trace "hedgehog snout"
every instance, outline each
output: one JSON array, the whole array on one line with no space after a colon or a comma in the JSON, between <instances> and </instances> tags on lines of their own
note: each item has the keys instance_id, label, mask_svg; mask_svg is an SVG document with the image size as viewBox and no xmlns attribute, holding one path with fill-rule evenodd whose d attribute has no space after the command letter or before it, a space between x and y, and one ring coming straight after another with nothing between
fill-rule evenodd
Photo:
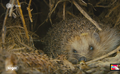
<instances>
[{"instance_id":1,"label":"hedgehog snout","mask_svg":"<svg viewBox=\"0 0 120 74\"><path fill-rule=\"evenodd\" d=\"M84 57L80 57L78 60L79 62L83 60L84 61L86 62L87 61L86 57L82 56Z\"/></svg>"}]
</instances>

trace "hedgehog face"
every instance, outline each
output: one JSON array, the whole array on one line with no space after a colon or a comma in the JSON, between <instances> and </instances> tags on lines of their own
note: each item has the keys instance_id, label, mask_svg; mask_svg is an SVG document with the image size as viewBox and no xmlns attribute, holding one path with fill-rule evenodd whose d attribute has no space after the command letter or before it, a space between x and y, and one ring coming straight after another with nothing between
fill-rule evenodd
<instances>
[{"instance_id":1,"label":"hedgehog face","mask_svg":"<svg viewBox=\"0 0 120 74\"><path fill-rule=\"evenodd\" d=\"M82 60L84 59L84 61L88 61L101 56L107 53L108 53L114 49L120 44L120 40L119 36L120 36L116 31L115 29L109 29L105 30L99 33L100 34L96 33L90 32L87 34L83 34L76 36L70 38L70 40L68 40L68 44L67 46L66 44L67 48L64 48L68 50L68 60L72 62L73 63L77 63Z\"/></svg>"},{"instance_id":2,"label":"hedgehog face","mask_svg":"<svg viewBox=\"0 0 120 74\"><path fill-rule=\"evenodd\" d=\"M82 60L87 61L92 59L96 57L95 55L94 57L94 53L97 52L98 48L95 46L99 45L99 43L100 39L99 41L100 38L98 34L92 35L94 34L89 34L85 35L81 36L82 35L78 36L72 37L70 41L69 42L68 49L69 53L68 51L69 55L68 54L69 58L69 62L70 60L73 64L74 63L78 62Z\"/></svg>"}]
</instances>

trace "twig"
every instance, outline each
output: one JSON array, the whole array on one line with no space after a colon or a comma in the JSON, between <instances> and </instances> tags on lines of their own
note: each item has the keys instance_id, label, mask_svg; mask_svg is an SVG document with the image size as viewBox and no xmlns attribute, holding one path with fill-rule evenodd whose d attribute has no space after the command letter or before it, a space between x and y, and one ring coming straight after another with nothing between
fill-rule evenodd
<instances>
[{"instance_id":1,"label":"twig","mask_svg":"<svg viewBox=\"0 0 120 74\"><path fill-rule=\"evenodd\" d=\"M99 5L97 5L101 3L99 2L97 3L95 7L100 7L107 8L111 6L116 2L118 1L116 0L114 0L114 2L106 6Z\"/></svg>"},{"instance_id":2,"label":"twig","mask_svg":"<svg viewBox=\"0 0 120 74\"><path fill-rule=\"evenodd\" d=\"M15 0L10 0L11 7L9 13L9 17L11 17L13 12L13 8L14 6Z\"/></svg>"},{"instance_id":3,"label":"twig","mask_svg":"<svg viewBox=\"0 0 120 74\"><path fill-rule=\"evenodd\" d=\"M34 20L34 26L32 22L31 24L31 31L33 31L37 25L38 20ZM32 4L33 4L35 8L34 9L38 12L39 12L39 8L33 0ZM40 16L35 16L35 18L38 18ZM40 2L40 0L36 0L38 1L39 4ZM32 15L33 15L33 14L32 13Z\"/></svg>"},{"instance_id":4,"label":"twig","mask_svg":"<svg viewBox=\"0 0 120 74\"><path fill-rule=\"evenodd\" d=\"M34 33L37 32L37 31L41 25L42 26L47 20L48 22L48 18L46 18L43 23L41 23L37 28L35 32L34 30Z\"/></svg>"},{"instance_id":5,"label":"twig","mask_svg":"<svg viewBox=\"0 0 120 74\"><path fill-rule=\"evenodd\" d=\"M80 5L82 5L86 7L87 7L87 3L82 0L79 0Z\"/></svg>"},{"instance_id":6,"label":"twig","mask_svg":"<svg viewBox=\"0 0 120 74\"><path fill-rule=\"evenodd\" d=\"M8 10L10 9L7 9L6 13L3 24L2 31L2 39L3 45L5 43L6 31L6 26L5 26L8 14Z\"/></svg>"},{"instance_id":7,"label":"twig","mask_svg":"<svg viewBox=\"0 0 120 74\"><path fill-rule=\"evenodd\" d=\"M52 0L49 0L49 11L51 12L54 6L54 3L52 3ZM52 24L51 15L47 15L49 16L50 23Z\"/></svg>"},{"instance_id":8,"label":"twig","mask_svg":"<svg viewBox=\"0 0 120 74\"><path fill-rule=\"evenodd\" d=\"M49 7L49 5L46 0L43 0L48 7Z\"/></svg>"},{"instance_id":9,"label":"twig","mask_svg":"<svg viewBox=\"0 0 120 74\"><path fill-rule=\"evenodd\" d=\"M55 6L52 10L50 9L51 10L48 14L48 17L51 23L52 23L51 16L54 11L55 10L57 6L60 2L68 1L70 0L61 0L57 2Z\"/></svg>"},{"instance_id":10,"label":"twig","mask_svg":"<svg viewBox=\"0 0 120 74\"><path fill-rule=\"evenodd\" d=\"M119 51L120 50L120 46L119 45L116 49L107 54L95 59L90 61L86 62L87 64L93 62L104 58L109 56L114 53Z\"/></svg>"},{"instance_id":11,"label":"twig","mask_svg":"<svg viewBox=\"0 0 120 74\"><path fill-rule=\"evenodd\" d=\"M106 18L109 17L109 16L114 10L120 6L119 3L118 5L111 9L110 9L109 13L105 16Z\"/></svg>"},{"instance_id":12,"label":"twig","mask_svg":"<svg viewBox=\"0 0 120 74\"><path fill-rule=\"evenodd\" d=\"M116 27L120 22L120 13L119 13L117 21L115 23L114 27Z\"/></svg>"},{"instance_id":13,"label":"twig","mask_svg":"<svg viewBox=\"0 0 120 74\"><path fill-rule=\"evenodd\" d=\"M31 22L33 22L32 17L31 11L33 10L30 9L31 1L33 0L30 0L27 8L29 16Z\"/></svg>"},{"instance_id":14,"label":"twig","mask_svg":"<svg viewBox=\"0 0 120 74\"><path fill-rule=\"evenodd\" d=\"M96 21L91 18L79 5L74 1L76 0L73 0L73 3L82 14L90 21L98 28L98 30L102 31L102 30Z\"/></svg>"},{"instance_id":15,"label":"twig","mask_svg":"<svg viewBox=\"0 0 120 74\"><path fill-rule=\"evenodd\" d=\"M71 15L71 16L76 18L79 19L78 17L73 14L69 11L66 11L67 14Z\"/></svg>"},{"instance_id":16,"label":"twig","mask_svg":"<svg viewBox=\"0 0 120 74\"><path fill-rule=\"evenodd\" d=\"M2 31L2 36L3 48L4 49L5 40L6 34L6 26L5 26L8 14L9 9L7 7L6 13L3 24Z\"/></svg>"},{"instance_id":17,"label":"twig","mask_svg":"<svg viewBox=\"0 0 120 74\"><path fill-rule=\"evenodd\" d=\"M27 45L19 41L18 40L19 43L30 50L34 51L32 50L35 50L31 47L30 47Z\"/></svg>"},{"instance_id":18,"label":"twig","mask_svg":"<svg viewBox=\"0 0 120 74\"><path fill-rule=\"evenodd\" d=\"M17 44L13 44L13 45L7 48L7 52L8 51L12 50L15 46Z\"/></svg>"},{"instance_id":19,"label":"twig","mask_svg":"<svg viewBox=\"0 0 120 74\"><path fill-rule=\"evenodd\" d=\"M17 0L17 2L19 13L21 17L22 22L25 30L26 36L29 42L28 30L27 32L27 30L24 18L20 5L19 0Z\"/></svg>"},{"instance_id":20,"label":"twig","mask_svg":"<svg viewBox=\"0 0 120 74\"><path fill-rule=\"evenodd\" d=\"M63 20L65 20L65 10L66 2L64 2L63 5Z\"/></svg>"},{"instance_id":21,"label":"twig","mask_svg":"<svg viewBox=\"0 0 120 74\"><path fill-rule=\"evenodd\" d=\"M48 11L52 11L53 8L55 3L55 0L49 0L49 6L50 10Z\"/></svg>"},{"instance_id":22,"label":"twig","mask_svg":"<svg viewBox=\"0 0 120 74\"><path fill-rule=\"evenodd\" d=\"M21 6L23 4L29 5L28 4L27 2L20 2Z\"/></svg>"},{"instance_id":23,"label":"twig","mask_svg":"<svg viewBox=\"0 0 120 74\"><path fill-rule=\"evenodd\" d=\"M2 0L1 1L1 3L0 3L2 7L6 10L6 7L3 5Z\"/></svg>"},{"instance_id":24,"label":"twig","mask_svg":"<svg viewBox=\"0 0 120 74\"><path fill-rule=\"evenodd\" d=\"M1 2L0 4L6 11L6 8Z\"/></svg>"},{"instance_id":25,"label":"twig","mask_svg":"<svg viewBox=\"0 0 120 74\"><path fill-rule=\"evenodd\" d=\"M22 26L10 26L8 27L7 28L7 29L12 28L16 28L14 27L24 29Z\"/></svg>"},{"instance_id":26,"label":"twig","mask_svg":"<svg viewBox=\"0 0 120 74\"><path fill-rule=\"evenodd\" d=\"M12 49L12 51L16 51L23 50L27 47L19 47L21 48L16 48Z\"/></svg>"}]
</instances>

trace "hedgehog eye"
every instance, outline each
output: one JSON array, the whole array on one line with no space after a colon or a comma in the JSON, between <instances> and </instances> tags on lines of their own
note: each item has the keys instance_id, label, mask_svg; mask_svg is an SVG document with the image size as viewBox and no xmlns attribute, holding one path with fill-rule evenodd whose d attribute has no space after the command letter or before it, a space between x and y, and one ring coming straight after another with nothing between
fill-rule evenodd
<instances>
[{"instance_id":1,"label":"hedgehog eye","mask_svg":"<svg viewBox=\"0 0 120 74\"><path fill-rule=\"evenodd\" d=\"M89 46L89 50L94 50L94 47L93 46Z\"/></svg>"},{"instance_id":2,"label":"hedgehog eye","mask_svg":"<svg viewBox=\"0 0 120 74\"><path fill-rule=\"evenodd\" d=\"M78 53L77 52L74 48L73 51L74 53Z\"/></svg>"}]
</instances>

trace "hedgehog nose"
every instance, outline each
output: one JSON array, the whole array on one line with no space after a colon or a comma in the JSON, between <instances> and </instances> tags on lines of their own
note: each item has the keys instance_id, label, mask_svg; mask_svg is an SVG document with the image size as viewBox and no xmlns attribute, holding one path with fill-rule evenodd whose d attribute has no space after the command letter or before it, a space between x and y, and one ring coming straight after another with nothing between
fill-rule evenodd
<instances>
[{"instance_id":1,"label":"hedgehog nose","mask_svg":"<svg viewBox=\"0 0 120 74\"><path fill-rule=\"evenodd\" d=\"M79 61L83 61L82 60L86 62L88 60L84 57L80 57L78 61L81 62Z\"/></svg>"}]
</instances>

